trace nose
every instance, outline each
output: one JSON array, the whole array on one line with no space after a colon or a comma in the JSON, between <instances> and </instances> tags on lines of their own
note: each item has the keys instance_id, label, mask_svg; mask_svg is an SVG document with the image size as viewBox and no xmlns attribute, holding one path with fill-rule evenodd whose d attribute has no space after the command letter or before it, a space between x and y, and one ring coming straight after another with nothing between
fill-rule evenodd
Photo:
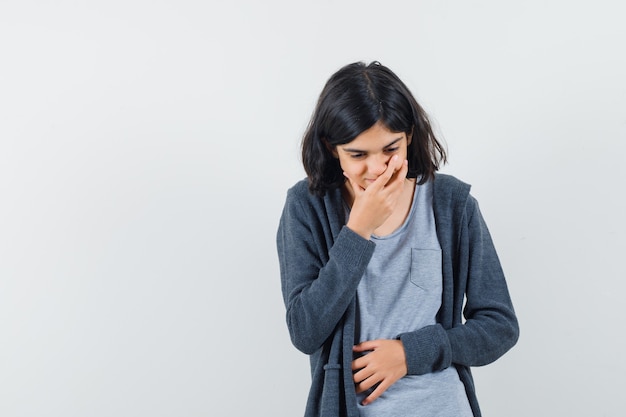
<instances>
[{"instance_id":1,"label":"nose","mask_svg":"<svg viewBox=\"0 0 626 417\"><path fill-rule=\"evenodd\" d=\"M373 155L369 158L368 165L368 170L371 175L378 176L382 174L386 169L388 163L390 159L389 155L381 154L379 155Z\"/></svg>"}]
</instances>

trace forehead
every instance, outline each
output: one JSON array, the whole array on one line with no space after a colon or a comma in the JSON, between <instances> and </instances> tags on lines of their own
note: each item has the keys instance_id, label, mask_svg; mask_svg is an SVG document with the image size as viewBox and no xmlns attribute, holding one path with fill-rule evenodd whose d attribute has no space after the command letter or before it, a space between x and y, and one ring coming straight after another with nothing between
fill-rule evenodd
<instances>
[{"instance_id":1,"label":"forehead","mask_svg":"<svg viewBox=\"0 0 626 417\"><path fill-rule=\"evenodd\" d=\"M340 146L346 150L355 148L356 149L368 149L383 148L402 139L406 139L406 134L403 132L394 132L390 130L385 126L379 122L360 134L354 139L352 141Z\"/></svg>"}]
</instances>

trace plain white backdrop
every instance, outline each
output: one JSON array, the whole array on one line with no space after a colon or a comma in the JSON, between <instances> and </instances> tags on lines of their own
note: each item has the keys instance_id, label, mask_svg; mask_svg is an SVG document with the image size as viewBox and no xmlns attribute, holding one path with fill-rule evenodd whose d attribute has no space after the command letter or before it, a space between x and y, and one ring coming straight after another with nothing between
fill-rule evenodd
<instances>
[{"instance_id":1,"label":"plain white backdrop","mask_svg":"<svg viewBox=\"0 0 626 417\"><path fill-rule=\"evenodd\" d=\"M287 188L304 176L299 159L299 142L324 82L342 65L359 60L378 60L392 69L408 84L433 120L449 151L450 163L442 170L471 183L498 248L522 329L518 345L495 364L473 370L484 416L622 416L626 405L622 377L626 370L622 299L626 288L625 246L626 56L625 8L620 1L340 1L140 1L1 1L0 6L0 413L3 417L162 416L301 416L309 383L308 358L291 346L285 324L275 245L276 228Z\"/></svg>"}]
</instances>

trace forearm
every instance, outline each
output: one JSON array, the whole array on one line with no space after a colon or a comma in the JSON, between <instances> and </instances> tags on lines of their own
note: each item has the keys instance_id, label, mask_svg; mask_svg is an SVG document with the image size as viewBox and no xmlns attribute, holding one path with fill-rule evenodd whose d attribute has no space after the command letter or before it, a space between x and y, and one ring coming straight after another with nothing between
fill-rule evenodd
<instances>
[{"instance_id":1,"label":"forearm","mask_svg":"<svg viewBox=\"0 0 626 417\"><path fill-rule=\"evenodd\" d=\"M516 343L518 336L517 320L513 316L487 317L475 318L453 328L446 330L439 324L428 326L416 331L404 333L399 336L404 346L406 356L408 373L417 375L440 371L454 363L466 366L483 366L496 360L509 350Z\"/></svg>"},{"instance_id":2,"label":"forearm","mask_svg":"<svg viewBox=\"0 0 626 417\"><path fill-rule=\"evenodd\" d=\"M281 262L281 273L287 312L287 323L292 341L297 348L306 353L312 353L320 347L332 332L355 295L357 286L373 252L374 244L364 239L345 227L339 234L328 255L328 261L320 268L313 263L302 261ZM279 252L282 259L293 257L293 246L279 244Z\"/></svg>"}]
</instances>

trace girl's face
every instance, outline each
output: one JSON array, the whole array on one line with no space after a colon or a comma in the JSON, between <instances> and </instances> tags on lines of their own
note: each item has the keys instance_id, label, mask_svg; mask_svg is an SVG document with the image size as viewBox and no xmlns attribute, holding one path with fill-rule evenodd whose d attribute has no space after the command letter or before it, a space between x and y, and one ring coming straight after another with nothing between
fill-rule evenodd
<instances>
[{"instance_id":1,"label":"girl's face","mask_svg":"<svg viewBox=\"0 0 626 417\"><path fill-rule=\"evenodd\" d=\"M365 189L384 172L391 157L397 154L401 160L407 159L407 150L410 140L404 132L392 132L379 121L370 128L359 135L349 143L335 146L333 153L339 160L342 170L354 181L360 186Z\"/></svg>"}]
</instances>

